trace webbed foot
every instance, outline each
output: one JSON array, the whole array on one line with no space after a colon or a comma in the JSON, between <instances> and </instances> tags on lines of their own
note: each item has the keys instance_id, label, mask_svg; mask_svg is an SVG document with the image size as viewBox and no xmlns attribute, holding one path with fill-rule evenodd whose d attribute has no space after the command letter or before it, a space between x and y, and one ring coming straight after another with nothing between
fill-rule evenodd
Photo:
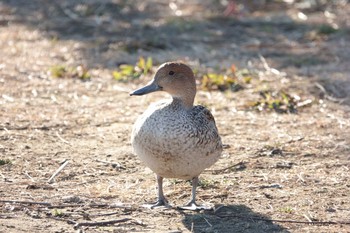
<instances>
[{"instance_id":1,"label":"webbed foot","mask_svg":"<svg viewBox=\"0 0 350 233\"><path fill-rule=\"evenodd\" d=\"M166 199L161 199L157 200L155 203L145 204L141 206L143 207L152 209L157 208L169 208L171 207L168 203Z\"/></svg>"},{"instance_id":2,"label":"webbed foot","mask_svg":"<svg viewBox=\"0 0 350 233\"><path fill-rule=\"evenodd\" d=\"M199 205L195 203L197 202L191 201L190 202L183 206L179 207L178 208L182 210L190 210L194 211L203 210L209 210L213 209L213 208L209 206Z\"/></svg>"}]
</instances>

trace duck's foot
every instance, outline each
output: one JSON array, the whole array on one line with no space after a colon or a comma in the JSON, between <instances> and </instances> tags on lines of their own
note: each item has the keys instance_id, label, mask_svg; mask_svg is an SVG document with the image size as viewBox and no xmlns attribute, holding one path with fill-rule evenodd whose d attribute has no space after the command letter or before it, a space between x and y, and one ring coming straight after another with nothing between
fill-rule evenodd
<instances>
[{"instance_id":1,"label":"duck's foot","mask_svg":"<svg viewBox=\"0 0 350 233\"><path fill-rule=\"evenodd\" d=\"M179 207L178 208L182 210L190 210L194 211L203 210L209 210L213 209L213 207L201 205L197 205L195 202L191 201L190 202L183 206Z\"/></svg>"},{"instance_id":2,"label":"duck's foot","mask_svg":"<svg viewBox=\"0 0 350 233\"><path fill-rule=\"evenodd\" d=\"M142 207L149 208L149 209L162 208L171 208L171 207L165 199L160 199L162 200L159 200L154 203L146 204L142 205Z\"/></svg>"}]
</instances>

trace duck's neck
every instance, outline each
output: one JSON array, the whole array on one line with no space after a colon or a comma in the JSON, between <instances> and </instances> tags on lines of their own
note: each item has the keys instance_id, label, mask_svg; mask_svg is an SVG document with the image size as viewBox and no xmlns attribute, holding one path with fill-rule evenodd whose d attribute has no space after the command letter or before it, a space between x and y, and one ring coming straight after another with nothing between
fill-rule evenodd
<instances>
[{"instance_id":1,"label":"duck's neck","mask_svg":"<svg viewBox=\"0 0 350 233\"><path fill-rule=\"evenodd\" d=\"M174 104L175 103L179 102L187 109L191 109L193 106L196 93L196 88L195 84L191 85L187 85L189 86L187 88L177 89L176 93L170 93L173 99Z\"/></svg>"},{"instance_id":2,"label":"duck's neck","mask_svg":"<svg viewBox=\"0 0 350 233\"><path fill-rule=\"evenodd\" d=\"M193 107L194 99L194 95L193 97L183 98L185 97L172 96L173 100L174 105L175 104L179 104L183 105L186 109L191 109Z\"/></svg>"}]
</instances>

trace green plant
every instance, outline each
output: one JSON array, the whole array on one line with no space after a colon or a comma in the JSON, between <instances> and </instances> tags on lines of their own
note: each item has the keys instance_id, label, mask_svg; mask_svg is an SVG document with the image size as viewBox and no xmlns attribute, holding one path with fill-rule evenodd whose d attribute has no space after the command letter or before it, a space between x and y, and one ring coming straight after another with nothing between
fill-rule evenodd
<instances>
[{"instance_id":1,"label":"green plant","mask_svg":"<svg viewBox=\"0 0 350 233\"><path fill-rule=\"evenodd\" d=\"M331 25L325 24L321 24L323 25L319 26L318 31L317 29L318 34L327 35L333 34L334 33L338 31L340 29L338 29Z\"/></svg>"},{"instance_id":2,"label":"green plant","mask_svg":"<svg viewBox=\"0 0 350 233\"><path fill-rule=\"evenodd\" d=\"M235 65L230 65L232 66L228 69L224 70L217 73L212 72L203 74L200 78L201 82L201 88L205 90L218 90L223 91L230 90L234 92L241 90L244 88L244 84L249 84L252 80L252 73L247 69L238 70Z\"/></svg>"},{"instance_id":3,"label":"green plant","mask_svg":"<svg viewBox=\"0 0 350 233\"><path fill-rule=\"evenodd\" d=\"M56 217L60 217L64 216L64 214L62 210L58 209L53 209L52 211L52 215Z\"/></svg>"},{"instance_id":4,"label":"green plant","mask_svg":"<svg viewBox=\"0 0 350 233\"><path fill-rule=\"evenodd\" d=\"M65 67L61 65L57 65L50 68L50 73L52 77L57 78L62 78L64 77L66 72L67 72L66 67Z\"/></svg>"},{"instance_id":5,"label":"green plant","mask_svg":"<svg viewBox=\"0 0 350 233\"><path fill-rule=\"evenodd\" d=\"M153 59L150 57L146 58L148 59L146 60L142 57L140 57L138 62L135 68L138 72L142 72L145 75L151 72L153 67Z\"/></svg>"},{"instance_id":6,"label":"green plant","mask_svg":"<svg viewBox=\"0 0 350 233\"><path fill-rule=\"evenodd\" d=\"M282 210L280 211L291 214L292 212L293 214L294 210L292 207L284 207L280 209Z\"/></svg>"},{"instance_id":7,"label":"green plant","mask_svg":"<svg viewBox=\"0 0 350 233\"><path fill-rule=\"evenodd\" d=\"M9 159L0 159L0 167L1 165L12 164L11 160Z\"/></svg>"},{"instance_id":8,"label":"green plant","mask_svg":"<svg viewBox=\"0 0 350 233\"><path fill-rule=\"evenodd\" d=\"M221 91L224 91L231 88L231 86L234 86L235 82L236 84L234 77L222 74L212 73L208 73L203 76L201 85L204 90L210 90L217 89Z\"/></svg>"},{"instance_id":9,"label":"green plant","mask_svg":"<svg viewBox=\"0 0 350 233\"><path fill-rule=\"evenodd\" d=\"M297 113L297 107L299 99L294 96L292 96L282 91L276 92L269 90L265 90L267 91L261 91L259 92L260 96L260 100L257 101L250 104L253 108L258 110L259 111L274 111L278 113Z\"/></svg>"},{"instance_id":10,"label":"green plant","mask_svg":"<svg viewBox=\"0 0 350 233\"><path fill-rule=\"evenodd\" d=\"M80 65L76 67L69 67L61 65L55 65L50 68L50 73L53 78L76 78L84 80L90 79L91 77L88 71L84 66Z\"/></svg>"},{"instance_id":11,"label":"green plant","mask_svg":"<svg viewBox=\"0 0 350 233\"><path fill-rule=\"evenodd\" d=\"M217 187L215 185L215 181L213 180L203 179L203 178L199 180L199 184L198 185L204 189L209 188L213 188Z\"/></svg>"},{"instance_id":12,"label":"green plant","mask_svg":"<svg viewBox=\"0 0 350 233\"><path fill-rule=\"evenodd\" d=\"M152 73L153 64L153 60L150 56L146 59L142 58L141 56L136 64L137 65L124 64L120 65L117 70L112 72L113 77L118 81L124 81L124 82L135 79L139 78L142 75L146 75L150 73Z\"/></svg>"},{"instance_id":13,"label":"green plant","mask_svg":"<svg viewBox=\"0 0 350 233\"><path fill-rule=\"evenodd\" d=\"M244 80L242 81L246 84L250 84L252 80L254 75L250 70L246 69L237 70L233 68L230 68L235 70L233 71L238 79Z\"/></svg>"}]
</instances>

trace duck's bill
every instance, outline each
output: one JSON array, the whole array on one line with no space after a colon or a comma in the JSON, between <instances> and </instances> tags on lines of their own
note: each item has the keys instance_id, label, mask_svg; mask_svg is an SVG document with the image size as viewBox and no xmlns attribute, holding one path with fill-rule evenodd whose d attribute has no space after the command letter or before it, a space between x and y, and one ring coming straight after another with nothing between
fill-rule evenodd
<instances>
[{"instance_id":1,"label":"duck's bill","mask_svg":"<svg viewBox=\"0 0 350 233\"><path fill-rule=\"evenodd\" d=\"M150 83L150 84L134 91L130 93L130 96L137 95L143 95L154 92L159 91L162 89L160 86L155 83Z\"/></svg>"}]
</instances>

